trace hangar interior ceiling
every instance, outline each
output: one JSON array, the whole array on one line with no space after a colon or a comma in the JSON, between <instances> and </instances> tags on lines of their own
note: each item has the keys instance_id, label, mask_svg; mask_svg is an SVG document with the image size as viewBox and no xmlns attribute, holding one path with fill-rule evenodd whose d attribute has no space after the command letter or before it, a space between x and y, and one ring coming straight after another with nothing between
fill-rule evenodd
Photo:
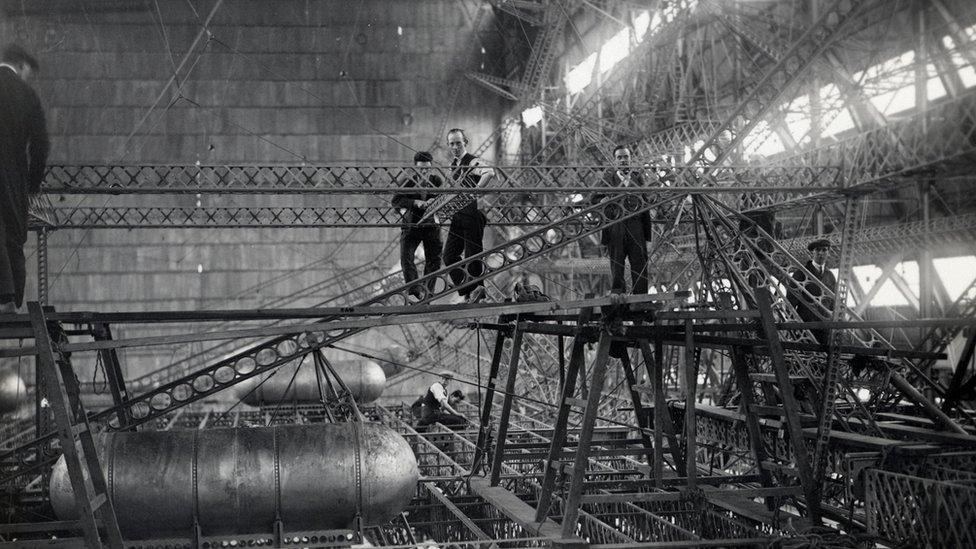
<instances>
[{"instance_id":1,"label":"hangar interior ceiling","mask_svg":"<svg viewBox=\"0 0 976 549\"><path fill-rule=\"evenodd\" d=\"M53 147L42 192L31 204L28 304L21 315L0 317L0 488L0 546L217 547L976 547L976 195L976 5L964 0L381 0L177 1L0 2L0 33L36 53L43 69L34 84L46 109ZM487 187L432 189L440 220L476 198L487 216L484 253L461 261L462 284L484 281L489 300L472 305L459 300L449 266L406 285L400 267L401 213L389 203L421 150L433 153L432 171L453 182L446 132L464 127L469 149L494 168ZM648 293L613 293L603 236L648 213ZM410 406L448 369L465 425L419 424ZM605 187L618 145L627 148L644 187ZM810 246L825 239L835 286L812 275ZM528 284L545 296L517 292Z\"/></svg>"}]
</instances>

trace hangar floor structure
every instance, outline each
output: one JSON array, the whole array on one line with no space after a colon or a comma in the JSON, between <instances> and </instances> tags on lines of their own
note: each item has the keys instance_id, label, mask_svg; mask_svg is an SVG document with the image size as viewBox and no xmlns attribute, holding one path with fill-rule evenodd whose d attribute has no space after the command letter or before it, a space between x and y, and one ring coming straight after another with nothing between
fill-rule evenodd
<instances>
[{"instance_id":1,"label":"hangar floor structure","mask_svg":"<svg viewBox=\"0 0 976 549\"><path fill-rule=\"evenodd\" d=\"M490 18L531 32L498 32L505 58L517 60L504 77L481 69L464 73L455 86L478 85L505 100L509 114L474 151L493 160L495 176L486 187L432 189L445 214L477 198L485 200L490 239L483 252L405 285L400 271L387 265L395 240L372 261L309 287L329 297L314 305L286 295L255 308L111 312L48 307L48 238L71 231L341 228L399 228L401 216L386 201L417 168L389 163L60 163L51 166L33 213L38 289L25 314L0 318L0 358L28 366L19 377L30 398L0 423L1 547L593 547L976 547L976 273L961 259L951 285L940 260L971 257L976 248L973 184L976 147L976 10L966 2L852 0L788 2L477 1L470 23L476 31ZM611 293L599 235L647 212L655 219L648 264L653 290L641 295ZM467 426L418 425L407 400L390 398L390 391L427 386L446 368L455 372ZM585 26L595 21L628 31L625 53L604 71L597 51L588 66ZM632 148L646 187L603 187L614 145ZM194 348L193 352L145 375L128 376L127 350ZM838 283L830 288L810 273L808 244L829 240ZM281 379L311 387L310 397L248 403L250 395ZM462 284L485 283L490 300L458 304L450 271L464 268ZM386 397L366 396L367 363L380 366ZM548 297L515 300L515 283L538 284ZM362 370L348 375L330 353L356 356ZM878 306L878 296L892 287L906 305ZM377 342L393 333L404 352L388 353ZM78 375L82 363L105 378L97 383ZM67 205L64 198L92 198L105 206ZM452 181L450 166L419 169ZM544 119L529 125L527 112L539 107ZM859 273L866 266L878 271L868 285ZM598 189L607 198L598 204L586 199Z\"/></svg>"}]
</instances>

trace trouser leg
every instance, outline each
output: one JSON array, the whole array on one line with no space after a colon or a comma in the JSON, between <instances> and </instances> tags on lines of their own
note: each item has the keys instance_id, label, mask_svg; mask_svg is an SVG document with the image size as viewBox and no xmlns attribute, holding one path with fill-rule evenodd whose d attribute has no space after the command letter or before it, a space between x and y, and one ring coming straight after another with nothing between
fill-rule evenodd
<instances>
[{"instance_id":1,"label":"trouser leg","mask_svg":"<svg viewBox=\"0 0 976 549\"><path fill-rule=\"evenodd\" d=\"M461 255L464 249L463 226L463 222L459 217L452 218L444 248L443 255L444 264L448 266L458 263L461 259ZM449 273L453 287L458 287L463 283L464 277L464 270L454 268ZM466 295L459 290L459 294Z\"/></svg>"},{"instance_id":2,"label":"trouser leg","mask_svg":"<svg viewBox=\"0 0 976 549\"><path fill-rule=\"evenodd\" d=\"M16 290L12 252L12 243L8 239L8 233L4 223L0 222L0 304L15 303Z\"/></svg>"},{"instance_id":3,"label":"trouser leg","mask_svg":"<svg viewBox=\"0 0 976 549\"><path fill-rule=\"evenodd\" d=\"M422 234L422 240L425 257L424 275L427 275L440 269L442 265L441 261L442 245L440 234L440 229L437 227L432 227L424 230Z\"/></svg>"},{"instance_id":4,"label":"trouser leg","mask_svg":"<svg viewBox=\"0 0 976 549\"><path fill-rule=\"evenodd\" d=\"M401 235L401 250L400 259L403 276L406 283L416 280L418 276L415 261L415 254L419 241L415 234L416 230L404 230Z\"/></svg>"},{"instance_id":5,"label":"trouser leg","mask_svg":"<svg viewBox=\"0 0 976 549\"><path fill-rule=\"evenodd\" d=\"M630 264L632 285L632 294L646 294L648 291L648 281L647 268L648 257L645 243L634 238L626 238L626 254Z\"/></svg>"},{"instance_id":6,"label":"trouser leg","mask_svg":"<svg viewBox=\"0 0 976 549\"><path fill-rule=\"evenodd\" d=\"M626 285L624 275L624 264L625 256L623 244L615 239L608 247L608 253L610 261L611 279L611 289L613 292L622 293L626 291Z\"/></svg>"},{"instance_id":7,"label":"trouser leg","mask_svg":"<svg viewBox=\"0 0 976 549\"><path fill-rule=\"evenodd\" d=\"M464 234L464 250L465 258L469 258L481 253L483 250L483 242L485 223L484 215L479 212L478 218L468 220ZM472 279L479 277L483 274L483 269L480 261L475 261L468 264L468 273ZM478 286L484 287L484 281L479 281L467 287L464 295L468 295Z\"/></svg>"}]
</instances>

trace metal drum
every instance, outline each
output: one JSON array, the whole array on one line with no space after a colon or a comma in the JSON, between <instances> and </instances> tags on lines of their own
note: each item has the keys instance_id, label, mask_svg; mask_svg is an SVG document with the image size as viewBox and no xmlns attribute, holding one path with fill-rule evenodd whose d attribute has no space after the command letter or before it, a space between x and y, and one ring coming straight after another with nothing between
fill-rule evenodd
<instances>
[{"instance_id":1,"label":"metal drum","mask_svg":"<svg viewBox=\"0 0 976 549\"><path fill-rule=\"evenodd\" d=\"M190 535L196 518L204 535L242 534L272 532L275 518L279 516L286 531L353 527L358 511L366 525L384 524L398 514L411 502L419 477L416 459L408 443L398 433L380 424L342 423L269 427L179 431L116 432L103 435L99 440L101 462L123 536L129 540ZM63 520L76 520L77 512L63 456L55 465L50 482L51 502L58 517Z\"/></svg>"},{"instance_id":2,"label":"metal drum","mask_svg":"<svg viewBox=\"0 0 976 549\"><path fill-rule=\"evenodd\" d=\"M410 351L398 344L393 344L370 354L376 357L379 364L388 378L406 369L403 365L411 363Z\"/></svg>"},{"instance_id":3,"label":"metal drum","mask_svg":"<svg viewBox=\"0 0 976 549\"><path fill-rule=\"evenodd\" d=\"M276 404L283 402L316 402L320 399L319 384L315 369L311 363L304 363L300 367L293 365L284 366L278 369L276 373L254 389L260 380L241 382L235 390L235 395L249 405ZM367 360L332 362L333 369L346 385L358 403L363 404L373 402L381 396L386 384L386 376L383 370L377 363Z\"/></svg>"},{"instance_id":4,"label":"metal drum","mask_svg":"<svg viewBox=\"0 0 976 549\"><path fill-rule=\"evenodd\" d=\"M24 380L15 372L7 370L5 371L0 371L0 413L8 413L16 410L26 399L26 386Z\"/></svg>"}]
</instances>

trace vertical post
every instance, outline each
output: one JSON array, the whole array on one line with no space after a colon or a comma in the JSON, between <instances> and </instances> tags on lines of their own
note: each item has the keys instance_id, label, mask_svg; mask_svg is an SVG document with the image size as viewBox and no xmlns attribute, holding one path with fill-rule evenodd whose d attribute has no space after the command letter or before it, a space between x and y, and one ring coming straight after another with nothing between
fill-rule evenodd
<instances>
[{"instance_id":1,"label":"vertical post","mask_svg":"<svg viewBox=\"0 0 976 549\"><path fill-rule=\"evenodd\" d=\"M647 433L649 427L647 423L647 415L643 407L640 396L635 387L637 381L630 358L629 352L621 357L621 363L630 394L641 438L646 449L650 450L654 448L653 444L650 437ZM648 462L649 466L654 467L653 455L645 454L645 458Z\"/></svg>"},{"instance_id":2,"label":"vertical post","mask_svg":"<svg viewBox=\"0 0 976 549\"><path fill-rule=\"evenodd\" d=\"M484 448L487 443L491 422L491 413L493 405L493 400L504 344L507 334L505 329L498 329L488 376L488 381L482 406L479 432L471 467L472 474L477 471L484 454Z\"/></svg>"},{"instance_id":3,"label":"vertical post","mask_svg":"<svg viewBox=\"0 0 976 549\"><path fill-rule=\"evenodd\" d=\"M560 375L559 382L560 392L566 380L565 344L565 338L560 334L557 339L559 375ZM557 321L557 325L562 325L562 321Z\"/></svg>"},{"instance_id":4,"label":"vertical post","mask_svg":"<svg viewBox=\"0 0 976 549\"><path fill-rule=\"evenodd\" d=\"M928 104L928 55L926 13L928 7L927 3L915 4L915 76L916 106L917 112L922 113L921 122L921 131L926 134L928 127L928 116L926 111Z\"/></svg>"},{"instance_id":5,"label":"vertical post","mask_svg":"<svg viewBox=\"0 0 976 549\"><path fill-rule=\"evenodd\" d=\"M697 370L694 350L693 319L685 319L685 367L686 393L685 416L685 449L687 484L689 488L697 488L697 453L696 443L697 431L696 408Z\"/></svg>"},{"instance_id":6,"label":"vertical post","mask_svg":"<svg viewBox=\"0 0 976 549\"><path fill-rule=\"evenodd\" d=\"M919 317L928 318L932 316L932 306L934 301L933 256L931 249L930 233L931 181L925 181L920 184L921 212L923 224L923 244L919 259Z\"/></svg>"},{"instance_id":7,"label":"vertical post","mask_svg":"<svg viewBox=\"0 0 976 549\"><path fill-rule=\"evenodd\" d=\"M501 467L503 459L515 386L523 336L524 325L520 323L516 326L513 338L513 344L502 408L500 412L498 429L490 474L490 485L496 486L500 479Z\"/></svg>"},{"instance_id":8,"label":"vertical post","mask_svg":"<svg viewBox=\"0 0 976 549\"><path fill-rule=\"evenodd\" d=\"M576 525L583 488L583 482L589 457L589 452L601 394L604 383L612 338L608 332L604 331L601 335L598 346L597 356L591 371L591 378L590 389L583 418L580 427L580 434L578 440L578 446L574 460L570 487L566 499L562 524L562 534L565 539L575 535Z\"/></svg>"},{"instance_id":9,"label":"vertical post","mask_svg":"<svg viewBox=\"0 0 976 549\"><path fill-rule=\"evenodd\" d=\"M556 464L561 458L563 453L568 429L568 421L572 400L576 390L577 373L580 369L585 356L584 351L587 342L580 325L573 341L568 371L566 377L565 383L562 387L559 407L554 425L552 437L543 473L539 499L535 518L536 522L543 522L547 517L553 489L555 484ZM585 309L581 316L590 316Z\"/></svg>"},{"instance_id":10,"label":"vertical post","mask_svg":"<svg viewBox=\"0 0 976 549\"><path fill-rule=\"evenodd\" d=\"M74 496L76 509L86 542L89 547L110 547L114 549L121 549L123 544L112 502L108 495L105 479L94 446L86 412L80 398L80 392L76 378L69 364L56 355L56 344L51 338L40 302L29 302L28 309L34 334L39 366L43 371L50 403L58 428L58 434ZM106 545L102 545L96 514L101 518L106 536Z\"/></svg>"},{"instance_id":11,"label":"vertical post","mask_svg":"<svg viewBox=\"0 0 976 549\"><path fill-rule=\"evenodd\" d=\"M48 283L49 277L48 246L48 232L46 228L42 228L37 231L37 284L38 300L41 305L48 305L49 287Z\"/></svg>"},{"instance_id":12,"label":"vertical post","mask_svg":"<svg viewBox=\"0 0 976 549\"><path fill-rule=\"evenodd\" d=\"M783 404L787 428L793 452L807 504L809 516L814 525L819 525L820 519L819 495L820 491L813 473L799 415L799 407L796 401L793 388L772 310L772 297L765 287L756 288L755 295L761 315L761 324L769 349L770 356Z\"/></svg>"},{"instance_id":13,"label":"vertical post","mask_svg":"<svg viewBox=\"0 0 976 549\"><path fill-rule=\"evenodd\" d=\"M644 356L645 363L652 372L650 377L654 393L654 478L656 487L661 487L663 483L663 438L665 417L668 413L664 390L663 359L663 340L662 335L659 331L655 336L655 344L653 357L651 357L648 343L643 340L641 349ZM660 321L655 322L660 329ZM678 450L674 445L673 451ZM673 442L669 441L669 445Z\"/></svg>"},{"instance_id":14,"label":"vertical post","mask_svg":"<svg viewBox=\"0 0 976 549\"><path fill-rule=\"evenodd\" d=\"M765 487L772 487L772 477L769 471L763 467L763 463L768 459L762 436L757 414L751 409L754 403L753 384L749 375L748 364L744 349L740 346L731 346L731 357L735 380L740 390L740 411L743 413L753 459L756 463L761 484ZM770 511L774 510L773 498L766 498L766 505Z\"/></svg>"}]
</instances>

